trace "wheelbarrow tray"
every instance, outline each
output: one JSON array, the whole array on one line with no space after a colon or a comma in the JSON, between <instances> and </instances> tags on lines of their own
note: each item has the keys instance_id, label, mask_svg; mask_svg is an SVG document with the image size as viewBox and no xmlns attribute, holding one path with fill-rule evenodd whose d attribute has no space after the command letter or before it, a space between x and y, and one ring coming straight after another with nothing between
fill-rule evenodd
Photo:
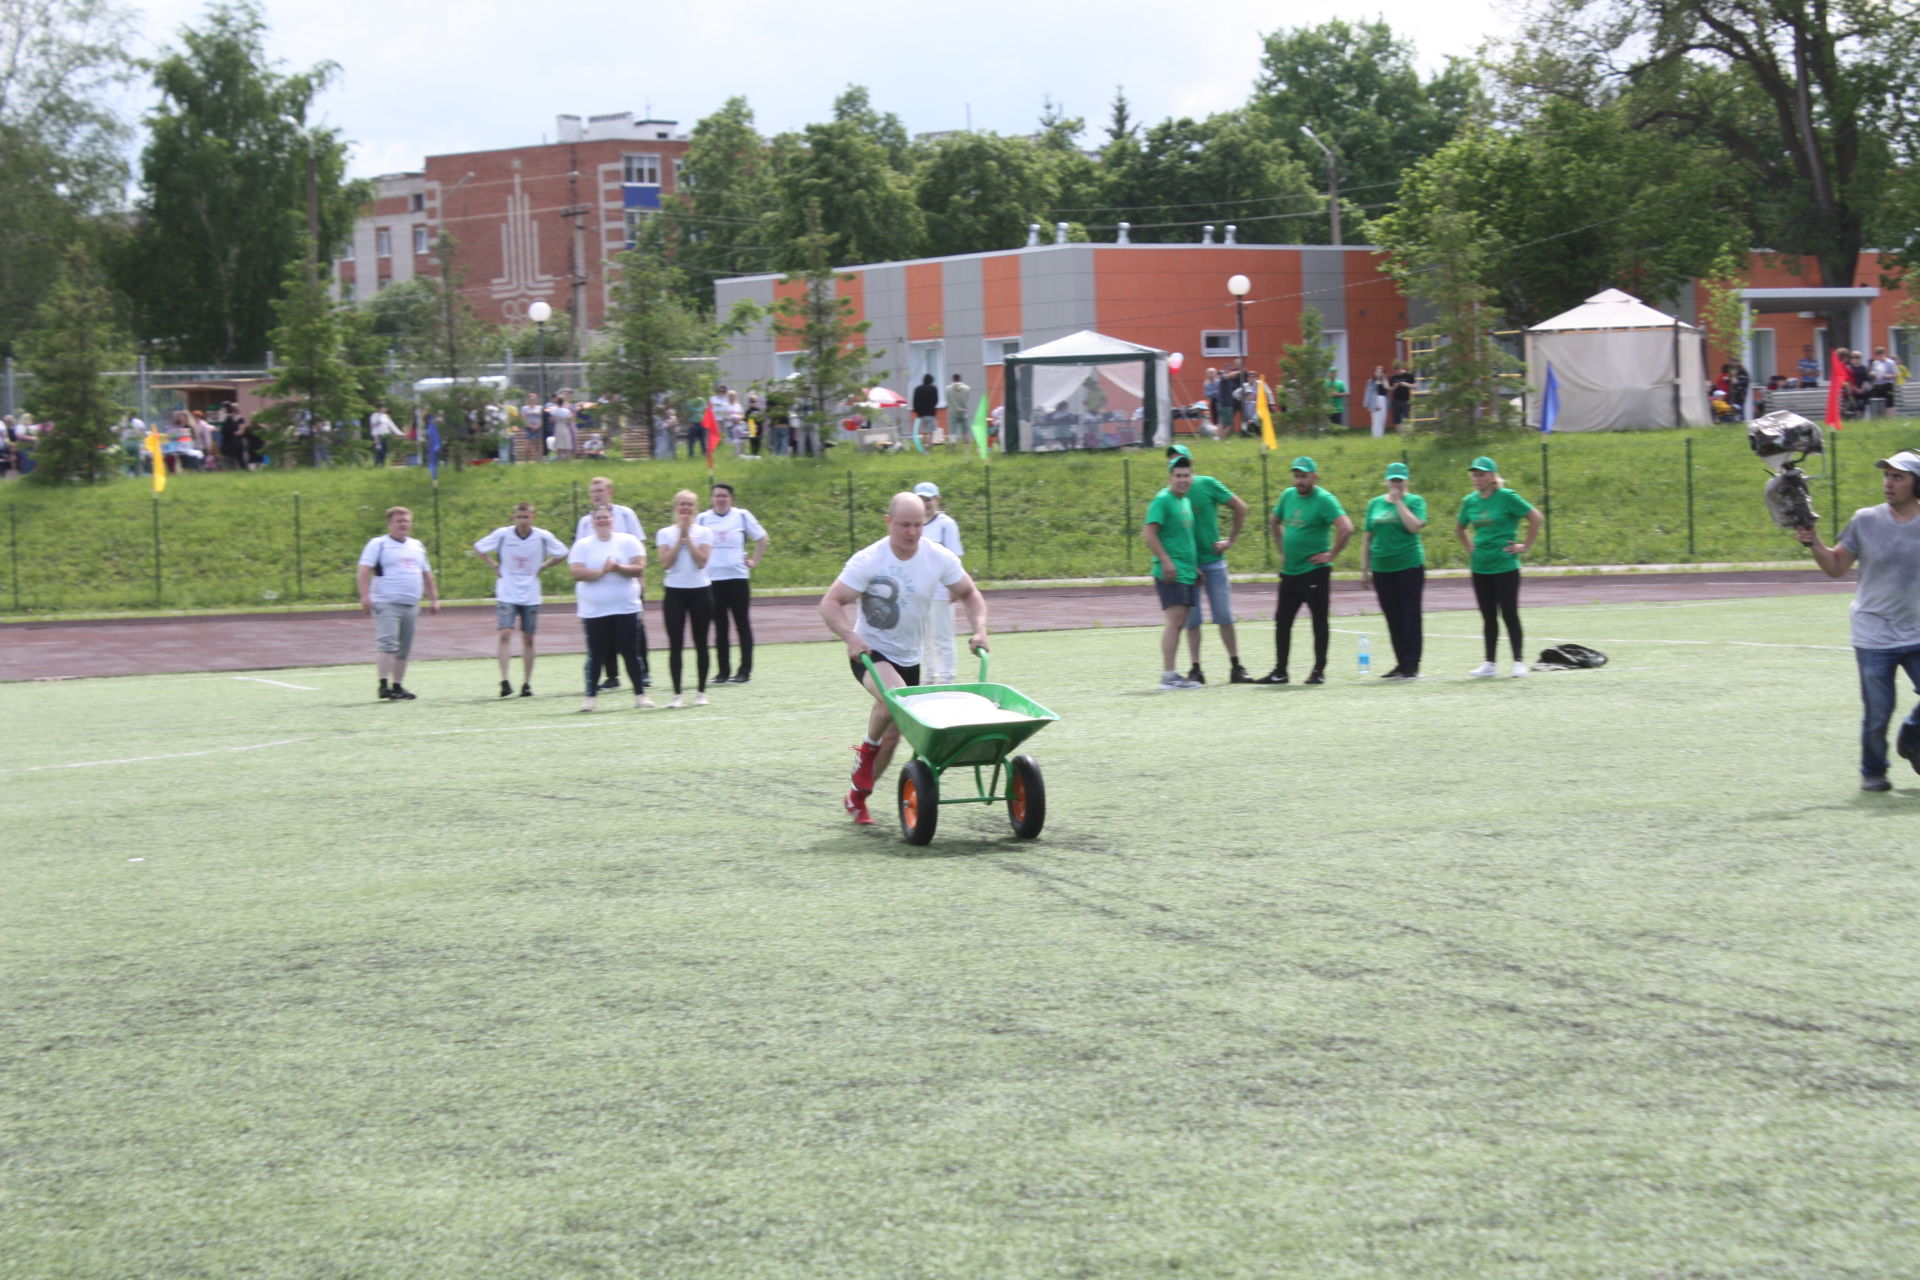
<instances>
[{"instance_id":1,"label":"wheelbarrow tray","mask_svg":"<svg viewBox=\"0 0 1920 1280\"><path fill-rule=\"evenodd\" d=\"M916 754L938 772L956 766L997 764L1013 754L1019 745L1059 716L1006 684L972 683L919 688L888 689L886 701L895 724ZM945 702L952 695L970 695L985 700L996 714L979 720L968 718L975 710L984 710L979 702L957 697Z\"/></svg>"}]
</instances>

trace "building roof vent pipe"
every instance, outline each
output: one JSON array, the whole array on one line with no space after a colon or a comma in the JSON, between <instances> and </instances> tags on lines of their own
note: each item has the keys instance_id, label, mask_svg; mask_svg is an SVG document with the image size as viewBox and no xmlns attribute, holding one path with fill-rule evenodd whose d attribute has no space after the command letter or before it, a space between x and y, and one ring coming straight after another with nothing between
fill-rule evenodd
<instances>
[{"instance_id":1,"label":"building roof vent pipe","mask_svg":"<svg viewBox=\"0 0 1920 1280\"><path fill-rule=\"evenodd\" d=\"M1225 228L1225 238L1224 243L1228 245L1237 245L1237 225L1233 224L1227 224Z\"/></svg>"},{"instance_id":2,"label":"building roof vent pipe","mask_svg":"<svg viewBox=\"0 0 1920 1280\"><path fill-rule=\"evenodd\" d=\"M1027 247L1036 247L1040 244L1041 224L1036 222L1029 225L1028 232Z\"/></svg>"},{"instance_id":3,"label":"building roof vent pipe","mask_svg":"<svg viewBox=\"0 0 1920 1280\"><path fill-rule=\"evenodd\" d=\"M1215 228L1212 224L1203 225L1202 241L1202 245L1213 245Z\"/></svg>"},{"instance_id":4,"label":"building roof vent pipe","mask_svg":"<svg viewBox=\"0 0 1920 1280\"><path fill-rule=\"evenodd\" d=\"M1122 221L1118 224L1117 231L1116 244L1126 245L1131 243L1130 239L1131 223Z\"/></svg>"},{"instance_id":5,"label":"building roof vent pipe","mask_svg":"<svg viewBox=\"0 0 1920 1280\"><path fill-rule=\"evenodd\" d=\"M1063 221L1055 223L1055 245L1063 245L1069 243L1069 224Z\"/></svg>"}]
</instances>

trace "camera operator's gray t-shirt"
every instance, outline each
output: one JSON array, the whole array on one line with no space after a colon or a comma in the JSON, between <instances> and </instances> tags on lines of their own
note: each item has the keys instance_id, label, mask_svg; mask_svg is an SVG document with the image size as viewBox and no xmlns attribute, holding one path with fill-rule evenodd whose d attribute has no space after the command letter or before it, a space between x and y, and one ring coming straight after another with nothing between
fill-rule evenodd
<instances>
[{"instance_id":1,"label":"camera operator's gray t-shirt","mask_svg":"<svg viewBox=\"0 0 1920 1280\"><path fill-rule=\"evenodd\" d=\"M1895 520L1887 503L1857 510L1838 543L1855 555L1859 565L1858 589L1851 608L1852 645L1865 649L1899 649L1920 647L1920 516L1903 523Z\"/></svg>"}]
</instances>

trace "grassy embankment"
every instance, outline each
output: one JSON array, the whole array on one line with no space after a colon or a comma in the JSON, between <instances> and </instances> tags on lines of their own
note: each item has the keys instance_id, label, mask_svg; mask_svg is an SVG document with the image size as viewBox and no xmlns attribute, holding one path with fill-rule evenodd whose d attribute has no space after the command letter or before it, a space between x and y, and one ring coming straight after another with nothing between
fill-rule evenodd
<instances>
[{"instance_id":1,"label":"grassy embankment","mask_svg":"<svg viewBox=\"0 0 1920 1280\"><path fill-rule=\"evenodd\" d=\"M179 476L159 498L157 575L155 503L145 480L127 479L93 489L50 490L16 482L0 487L0 611L8 614L351 602L353 559L389 504L411 505L450 599L489 595L485 567L464 552L468 542L508 519L513 501L535 500L543 522L567 539L591 476L606 472L651 530L680 486L704 491L705 467L684 461L444 470L437 496L420 469L297 471ZM1552 437L1518 436L1477 444L1357 437L1289 439L1265 463L1253 441L1198 444L1199 463L1258 507L1280 495L1297 451L1317 457L1325 483L1358 516L1387 462L1406 457L1441 526L1467 488L1466 462L1489 450L1519 493L1551 509L1549 545L1537 547L1534 563L1617 564L1798 559L1798 549L1768 522L1758 493L1765 475L1736 427L1710 430ZM757 578L767 588L829 582L851 546L881 536L885 498L919 479L938 481L966 537L969 566L986 581L1143 574L1148 563L1136 525L1163 472L1152 454L1001 456L988 467L969 455L871 456L840 449L830 460L721 460L717 469L769 529L774 547ZM1817 481L1817 507L1840 516L1879 498L1871 460L1914 441L1915 426L1898 422L1851 425L1837 442L1838 482ZM1458 568L1462 555L1444 525L1427 538L1431 564ZM1232 557L1236 571L1270 568L1271 552L1254 537ZM1687 440L1693 440L1690 537Z\"/></svg>"}]
</instances>

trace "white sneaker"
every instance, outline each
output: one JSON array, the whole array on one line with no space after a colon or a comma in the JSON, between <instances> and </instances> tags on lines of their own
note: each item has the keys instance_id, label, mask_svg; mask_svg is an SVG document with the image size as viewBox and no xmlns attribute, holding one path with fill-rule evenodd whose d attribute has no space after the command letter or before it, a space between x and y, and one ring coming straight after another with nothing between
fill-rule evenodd
<instances>
[{"instance_id":1,"label":"white sneaker","mask_svg":"<svg viewBox=\"0 0 1920 1280\"><path fill-rule=\"evenodd\" d=\"M682 697L677 695L666 704L666 709L682 709L685 705Z\"/></svg>"},{"instance_id":2,"label":"white sneaker","mask_svg":"<svg viewBox=\"0 0 1920 1280\"><path fill-rule=\"evenodd\" d=\"M597 708L597 697L589 696L583 699L581 710L583 712L594 712Z\"/></svg>"},{"instance_id":3,"label":"white sneaker","mask_svg":"<svg viewBox=\"0 0 1920 1280\"><path fill-rule=\"evenodd\" d=\"M1498 673L1498 667L1494 662L1488 661L1480 664L1468 674L1472 677L1495 677Z\"/></svg>"},{"instance_id":4,"label":"white sneaker","mask_svg":"<svg viewBox=\"0 0 1920 1280\"><path fill-rule=\"evenodd\" d=\"M635 710L646 710L655 709L656 704L643 692L636 695L633 704Z\"/></svg>"},{"instance_id":5,"label":"white sneaker","mask_svg":"<svg viewBox=\"0 0 1920 1280\"><path fill-rule=\"evenodd\" d=\"M1166 690L1182 690L1200 688L1201 684L1176 673L1163 674L1159 683L1159 688Z\"/></svg>"},{"instance_id":6,"label":"white sneaker","mask_svg":"<svg viewBox=\"0 0 1920 1280\"><path fill-rule=\"evenodd\" d=\"M693 700L692 705L698 707L709 705L709 698L705 692L698 692Z\"/></svg>"},{"instance_id":7,"label":"white sneaker","mask_svg":"<svg viewBox=\"0 0 1920 1280\"><path fill-rule=\"evenodd\" d=\"M1522 661L1518 661L1513 664L1511 672L1512 677L1516 678L1523 677L1529 674L1530 668L1526 662Z\"/></svg>"}]
</instances>

